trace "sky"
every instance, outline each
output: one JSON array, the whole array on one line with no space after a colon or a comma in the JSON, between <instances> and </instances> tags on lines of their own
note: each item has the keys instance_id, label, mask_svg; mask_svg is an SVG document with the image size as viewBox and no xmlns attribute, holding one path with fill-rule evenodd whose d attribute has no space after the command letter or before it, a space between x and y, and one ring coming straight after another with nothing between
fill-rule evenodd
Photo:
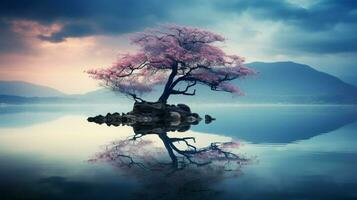
<instances>
[{"instance_id":1,"label":"sky","mask_svg":"<svg viewBox=\"0 0 357 200\"><path fill-rule=\"evenodd\" d=\"M202 28L222 34L227 40L222 46L225 51L245 57L247 62L262 61L268 62L279 61L291 61L307 64L321 71L327 72L340 77L357 77L357 69L355 62L357 55L357 1L353 0L169 0L60 0L0 0L0 80L20 80L50 86L67 93L82 93L96 89L99 85L83 71L94 68L109 67L116 59L118 54L135 51L136 47L131 45L128 39L130 34L163 24L174 24L192 26Z\"/></svg>"}]
</instances>

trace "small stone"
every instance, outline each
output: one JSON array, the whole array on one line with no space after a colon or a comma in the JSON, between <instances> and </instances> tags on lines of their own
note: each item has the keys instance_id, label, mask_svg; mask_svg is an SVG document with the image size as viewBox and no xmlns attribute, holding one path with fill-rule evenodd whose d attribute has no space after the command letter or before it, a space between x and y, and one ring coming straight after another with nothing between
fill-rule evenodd
<instances>
[{"instance_id":1,"label":"small stone","mask_svg":"<svg viewBox=\"0 0 357 200\"><path fill-rule=\"evenodd\" d=\"M215 120L216 120L216 119L207 114L205 116L205 123L208 124Z\"/></svg>"},{"instance_id":2,"label":"small stone","mask_svg":"<svg viewBox=\"0 0 357 200\"><path fill-rule=\"evenodd\" d=\"M174 112L170 112L170 115L171 119L169 120L176 121L180 121L181 116L180 113L176 112L172 111Z\"/></svg>"},{"instance_id":3,"label":"small stone","mask_svg":"<svg viewBox=\"0 0 357 200\"><path fill-rule=\"evenodd\" d=\"M191 111L189 107L190 106L188 106L184 104L177 104L177 108L178 107L183 110L187 112L191 113Z\"/></svg>"}]
</instances>

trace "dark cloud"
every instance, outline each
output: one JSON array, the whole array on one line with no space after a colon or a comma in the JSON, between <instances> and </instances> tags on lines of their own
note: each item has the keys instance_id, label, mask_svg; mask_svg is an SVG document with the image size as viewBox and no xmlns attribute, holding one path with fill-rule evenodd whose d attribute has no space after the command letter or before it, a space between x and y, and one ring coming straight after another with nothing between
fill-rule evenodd
<instances>
[{"instance_id":1,"label":"dark cloud","mask_svg":"<svg viewBox=\"0 0 357 200\"><path fill-rule=\"evenodd\" d=\"M89 35L93 35L98 34L99 31L95 31L99 28L96 28L96 25L91 23L71 23L66 25L59 31L54 33L49 36L39 35L38 38L40 39L49 41L54 42L60 42L64 40L65 38L70 37L80 37Z\"/></svg>"},{"instance_id":2,"label":"dark cloud","mask_svg":"<svg viewBox=\"0 0 357 200\"><path fill-rule=\"evenodd\" d=\"M60 42L70 37L81 37L93 35L107 35L128 33L157 25L159 23L173 22L206 27L207 23L218 24L231 20L231 15L239 16L247 14L257 21L264 21L281 22L285 27L290 27L288 31L284 31L277 33L276 37L271 38L274 45L292 50L317 53L357 52L355 34L357 22L357 0L320 0L309 6L304 7L286 0L227 0L223 1L219 0L210 1L198 0L194 1L184 0L163 1L159 0L106 0L102 1L94 0L64 0L60 1L50 0L2 0L0 6L0 20L14 20L21 19L32 20L44 25L59 23L64 27L60 30L49 35L38 35L38 39L54 42ZM26 45L18 34L11 32L8 26L0 25L1 49L20 49L21 45ZM346 32L342 33L335 30L339 25L346 25Z\"/></svg>"},{"instance_id":3,"label":"dark cloud","mask_svg":"<svg viewBox=\"0 0 357 200\"><path fill-rule=\"evenodd\" d=\"M15 32L11 31L11 26L12 25L7 22L0 19L0 54L3 53L21 52L22 53L28 52L32 50L31 46L26 39L22 35Z\"/></svg>"},{"instance_id":4,"label":"dark cloud","mask_svg":"<svg viewBox=\"0 0 357 200\"><path fill-rule=\"evenodd\" d=\"M330 32L325 32L317 34L312 35L306 34L289 34L286 36L279 35L280 40L276 38L276 45L284 49L291 49L291 50L299 53L303 52L307 53L326 54L344 53L353 52L357 52L357 35L354 33L345 32L347 33L337 33L334 31L328 31Z\"/></svg>"},{"instance_id":5,"label":"dark cloud","mask_svg":"<svg viewBox=\"0 0 357 200\"><path fill-rule=\"evenodd\" d=\"M324 54L353 52L357 52L357 39L356 35L357 27L357 1L353 0L323 0L317 1L309 6L304 7L290 1L272 0L266 0L262 1L256 0L245 1L241 0L229 0L223 2L216 2L217 9L240 16L244 14L248 15L259 21L268 21L279 22L283 24L283 28L276 33L271 39L276 46L274 47L279 49L281 53L293 52L296 53L309 53Z\"/></svg>"},{"instance_id":6,"label":"dark cloud","mask_svg":"<svg viewBox=\"0 0 357 200\"><path fill-rule=\"evenodd\" d=\"M50 36L39 36L39 38L55 42L59 42L68 37L80 37L89 35L104 34L115 34L126 33L142 29L144 27L151 26L158 22L163 22L169 20L171 10L177 9L179 5L183 5L184 1L180 1L142 0L137 0L133 1L127 0L108 0L104 1L90 0L71 0L53 1L37 0L27 1L29 0L17 1L6 0L1 2L0 11L0 17L10 19L22 19L33 20L43 24L60 23L64 25L63 29Z\"/></svg>"},{"instance_id":7,"label":"dark cloud","mask_svg":"<svg viewBox=\"0 0 357 200\"><path fill-rule=\"evenodd\" d=\"M239 14L247 13L261 20L269 20L285 22L288 25L298 26L303 29L313 31L319 31L332 28L334 26L340 23L357 23L357 1L351 0L321 0L307 8L305 8L297 4L294 4L287 1L277 0L262 0L264 1L254 0L247 1L239 0L229 0L222 3L217 3L217 7L227 12L227 11Z\"/></svg>"}]
</instances>

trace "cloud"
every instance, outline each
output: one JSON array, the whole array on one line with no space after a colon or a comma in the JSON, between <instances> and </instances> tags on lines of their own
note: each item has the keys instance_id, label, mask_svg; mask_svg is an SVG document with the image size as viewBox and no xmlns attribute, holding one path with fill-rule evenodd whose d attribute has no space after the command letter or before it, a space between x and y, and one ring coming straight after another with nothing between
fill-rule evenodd
<instances>
[{"instance_id":1,"label":"cloud","mask_svg":"<svg viewBox=\"0 0 357 200\"><path fill-rule=\"evenodd\" d=\"M153 26L158 22L168 21L170 18L170 13L173 9L177 9L185 1L137 0L133 1L123 0L110 0L106 1L84 0L80 0L46 1L34 0L32 1L7 1L3 2L0 8L1 17L14 20L23 19L36 21L42 24L60 23L64 26L61 30L48 36L39 35L39 39L47 40L53 42L60 42L69 37L79 37L102 34L117 34L126 33L139 30L145 27Z\"/></svg>"},{"instance_id":2,"label":"cloud","mask_svg":"<svg viewBox=\"0 0 357 200\"><path fill-rule=\"evenodd\" d=\"M22 53L27 52L32 50L31 46L24 37L20 34L12 31L11 28L11 24L8 23L0 19L0 54L3 53L22 52Z\"/></svg>"},{"instance_id":3,"label":"cloud","mask_svg":"<svg viewBox=\"0 0 357 200\"><path fill-rule=\"evenodd\" d=\"M280 50L280 53L304 53L327 54L353 52L357 52L357 38L355 33L357 29L357 1L345 0L320 0L308 5L301 4L301 0L280 1L274 0L257 1L257 0L246 1L238 0L228 0L223 3L219 2L215 2L216 7L222 12L230 13L235 16L242 17L249 16L256 20L250 23L258 25L261 21L269 21L281 25L271 37L273 47ZM272 29L266 25L265 30Z\"/></svg>"},{"instance_id":4,"label":"cloud","mask_svg":"<svg viewBox=\"0 0 357 200\"><path fill-rule=\"evenodd\" d=\"M319 31L333 28L336 25L342 23L357 23L357 1L345 0L325 0L317 1L317 3L313 4L306 8L296 3L291 3L294 1L266 0L262 1L254 0L249 1L235 0L229 0L222 3L217 3L217 6L222 10L232 12L237 14L248 13L260 20L272 20L286 23L286 24L298 27L307 31Z\"/></svg>"},{"instance_id":5,"label":"cloud","mask_svg":"<svg viewBox=\"0 0 357 200\"><path fill-rule=\"evenodd\" d=\"M296 53L306 53L326 54L350 52L357 52L355 32L357 24L357 1L347 0L322 0L313 2L304 0L227 0L223 1L217 0L210 1L198 0L194 1L184 0L163 1L159 0L109 0L105 1L87 0L65 0L61 1L25 0L20 1L4 0L0 6L0 19L9 21L26 20L33 21L44 26L50 26L54 24L60 24L61 28L49 34L38 33L35 38L54 43L61 42L69 38L103 35L117 35L140 31L147 27L153 27L160 23L177 23L210 28L215 30L222 24L226 24L224 32L228 32L236 26L242 26L242 30L248 29L258 34L248 34L243 37L250 38L259 37L272 27L266 26L260 26L266 22L277 24L280 28L269 32L268 37L270 47L274 49L274 53L280 54L289 52ZM21 45L26 46L26 41L17 34L11 35L11 29L6 25L0 34L0 38L6 38L10 41L14 41L13 50L21 49ZM236 24L232 19L242 18L246 16L250 17L249 23ZM12 42L4 42L3 49ZM237 37L242 37L242 33L236 32Z\"/></svg>"},{"instance_id":6,"label":"cloud","mask_svg":"<svg viewBox=\"0 0 357 200\"><path fill-rule=\"evenodd\" d=\"M333 29L324 31L318 31L310 33L303 32L296 29L292 29L288 31L284 31L289 34L279 34L275 36L276 45L281 48L296 54L304 52L306 53L323 54L330 54L351 53L349 52L357 53L357 36L355 30L357 30L357 24L355 25L336 25Z\"/></svg>"}]
</instances>

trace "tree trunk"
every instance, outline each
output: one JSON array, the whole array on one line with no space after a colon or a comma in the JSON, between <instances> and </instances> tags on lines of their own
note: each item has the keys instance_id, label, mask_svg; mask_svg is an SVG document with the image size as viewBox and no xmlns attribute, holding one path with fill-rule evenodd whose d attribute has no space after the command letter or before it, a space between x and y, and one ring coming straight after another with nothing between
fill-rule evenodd
<instances>
[{"instance_id":1,"label":"tree trunk","mask_svg":"<svg viewBox=\"0 0 357 200\"><path fill-rule=\"evenodd\" d=\"M158 100L158 102L162 102L160 103L166 104L168 99L170 95L170 92L169 91L167 92L164 91L163 93Z\"/></svg>"},{"instance_id":2,"label":"tree trunk","mask_svg":"<svg viewBox=\"0 0 357 200\"><path fill-rule=\"evenodd\" d=\"M160 102L166 104L169 97L171 93L172 88L171 87L172 84L176 75L177 75L178 64L176 63L172 66L172 70L170 75L165 85L165 86L164 90L162 94L158 100L158 102Z\"/></svg>"},{"instance_id":3,"label":"tree trunk","mask_svg":"<svg viewBox=\"0 0 357 200\"><path fill-rule=\"evenodd\" d=\"M172 149L170 145L169 139L170 140L167 135L167 133L161 133L163 134L159 134L160 139L163 141L164 145L167 150L170 157L171 158L173 167L177 168L178 166L178 162L177 158Z\"/></svg>"}]
</instances>

